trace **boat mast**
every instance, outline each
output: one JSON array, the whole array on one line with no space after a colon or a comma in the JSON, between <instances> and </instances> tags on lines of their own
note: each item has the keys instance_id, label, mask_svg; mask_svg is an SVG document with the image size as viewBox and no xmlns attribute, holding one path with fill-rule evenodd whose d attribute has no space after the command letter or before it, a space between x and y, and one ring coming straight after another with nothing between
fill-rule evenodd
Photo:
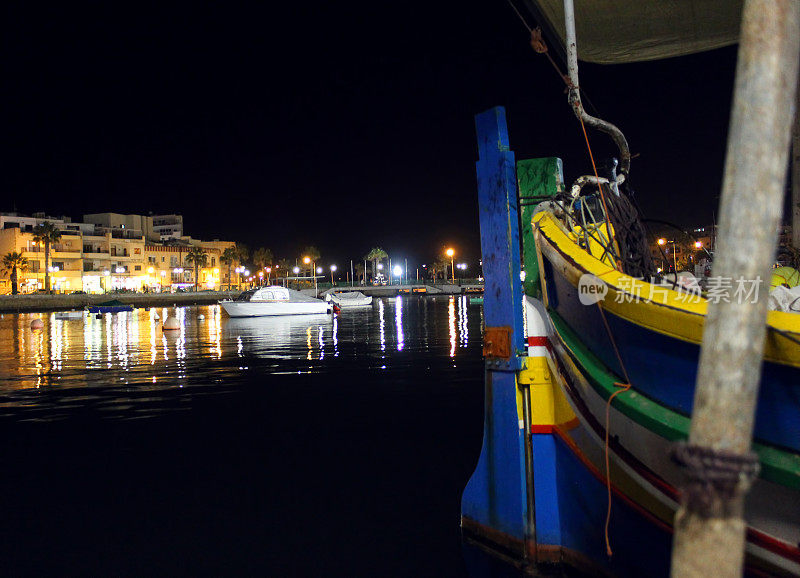
<instances>
[{"instance_id":1,"label":"boat mast","mask_svg":"<svg viewBox=\"0 0 800 578\"><path fill-rule=\"evenodd\" d=\"M777 229L781 218L800 51L800 3L795 0L745 0L720 210L720 228L712 278L726 284L727 299L710 300L705 325L688 444L677 445L674 456L688 474L682 493L681 507L676 514L671 576L692 577L740 577L742 573L746 525L742 518L744 498L758 470L758 457L750 451L766 331L768 280L777 242ZM744 295L738 291L743 286L757 292Z\"/></svg>"},{"instance_id":2,"label":"boat mast","mask_svg":"<svg viewBox=\"0 0 800 578\"><path fill-rule=\"evenodd\" d=\"M577 49L573 0L564 0L564 7L566 31L566 44L569 81L569 102L578 118L584 123L609 135L620 150L620 173L626 178L630 170L631 156L627 141L621 130L613 124L588 114L583 107L580 93L578 69Z\"/></svg>"}]
</instances>

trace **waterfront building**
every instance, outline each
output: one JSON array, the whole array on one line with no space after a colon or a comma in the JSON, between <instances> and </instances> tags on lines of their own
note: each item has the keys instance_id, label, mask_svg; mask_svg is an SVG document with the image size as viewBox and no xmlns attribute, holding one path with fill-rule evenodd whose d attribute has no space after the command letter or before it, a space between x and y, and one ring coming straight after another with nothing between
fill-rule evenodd
<instances>
[{"instance_id":1,"label":"waterfront building","mask_svg":"<svg viewBox=\"0 0 800 578\"><path fill-rule=\"evenodd\" d=\"M220 263L221 254L227 247L236 246L233 242L216 240L212 241L202 241L186 236L163 243L148 242L145 247L146 268L148 277L146 282L150 290L156 291L180 289L187 289L194 286L194 265L186 261L186 254L195 246L202 247L206 253L208 258L206 267L198 268L198 289L219 289L222 284L227 284L227 280L223 280L223 276L227 277L227 271L223 272Z\"/></svg>"},{"instance_id":2,"label":"waterfront building","mask_svg":"<svg viewBox=\"0 0 800 578\"><path fill-rule=\"evenodd\" d=\"M44 248L34 240L33 227L45 221L53 223L62 233L62 238L51 246L50 261L51 286L55 292L66 293L77 291L100 293L116 290L151 291L170 291L194 287L194 267L185 261L186 254L194 246L202 246L208 255L208 264L198 271L198 286L204 289L219 289L221 284L220 256L226 247L234 246L234 242L218 241L203 241L184 236L175 237L173 232L167 233L167 220L178 224L175 232L182 232L182 215L165 215L160 225L153 225L160 217L106 213L84 215L84 222L74 223L67 217L51 217L44 214L24 216L13 213L0 214L0 255L19 251L28 261L28 269L19 273L19 292L28 293L44 288L45 269ZM10 275L5 274L0 279L0 294L11 293ZM163 233L167 241L161 242Z\"/></svg>"}]
</instances>

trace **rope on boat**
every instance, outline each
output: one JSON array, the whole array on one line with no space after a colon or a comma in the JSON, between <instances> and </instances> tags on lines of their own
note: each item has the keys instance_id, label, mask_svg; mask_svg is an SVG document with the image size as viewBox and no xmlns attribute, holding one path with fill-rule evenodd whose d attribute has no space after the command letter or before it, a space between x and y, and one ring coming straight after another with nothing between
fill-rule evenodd
<instances>
[{"instance_id":1,"label":"rope on boat","mask_svg":"<svg viewBox=\"0 0 800 578\"><path fill-rule=\"evenodd\" d=\"M506 0L530 34L530 43L533 50L538 54L544 54L552 66L559 76L564 82L567 88L571 88L572 84L568 75L563 73L558 65L550 54L542 33L541 27L532 28L525 19L511 0ZM595 115L599 115L599 111L587 94L585 90L581 88L580 90L582 97L595 113Z\"/></svg>"},{"instance_id":2,"label":"rope on boat","mask_svg":"<svg viewBox=\"0 0 800 578\"><path fill-rule=\"evenodd\" d=\"M670 455L673 461L682 467L687 478L683 499L688 508L706 518L740 515L742 513L726 511L726 506L742 507L737 498L746 494L760 470L760 463L758 455L752 451L745 454L680 442L674 445Z\"/></svg>"},{"instance_id":3,"label":"rope on boat","mask_svg":"<svg viewBox=\"0 0 800 578\"><path fill-rule=\"evenodd\" d=\"M609 450L610 410L611 404L614 398L620 394L629 391L632 385L612 332L608 323L604 312L598 300L597 306L621 369L627 383L614 382L614 386L619 387L607 400L605 412L605 434L604 447L606 474L607 498L607 513L604 528L604 535L607 555L611 557L613 553L610 543L609 530L611 515L612 498L611 493L610 467Z\"/></svg>"}]
</instances>

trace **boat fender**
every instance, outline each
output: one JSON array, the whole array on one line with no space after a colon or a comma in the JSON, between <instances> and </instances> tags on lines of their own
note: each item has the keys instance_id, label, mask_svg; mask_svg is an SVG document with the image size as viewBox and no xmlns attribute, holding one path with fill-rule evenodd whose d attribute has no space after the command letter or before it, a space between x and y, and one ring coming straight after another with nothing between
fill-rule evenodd
<instances>
[{"instance_id":1,"label":"boat fender","mask_svg":"<svg viewBox=\"0 0 800 578\"><path fill-rule=\"evenodd\" d=\"M205 318L206 317L202 314L198 315L197 319L200 320L204 320Z\"/></svg>"},{"instance_id":2,"label":"boat fender","mask_svg":"<svg viewBox=\"0 0 800 578\"><path fill-rule=\"evenodd\" d=\"M335 304L333 306L333 313L336 314L340 313L341 310L339 306Z\"/></svg>"},{"instance_id":3,"label":"boat fender","mask_svg":"<svg viewBox=\"0 0 800 578\"><path fill-rule=\"evenodd\" d=\"M162 330L176 330L180 329L180 324L176 317L169 317L163 322Z\"/></svg>"},{"instance_id":4,"label":"boat fender","mask_svg":"<svg viewBox=\"0 0 800 578\"><path fill-rule=\"evenodd\" d=\"M30 325L31 330L40 330L43 328L44 324L42 320L38 318L32 321Z\"/></svg>"}]
</instances>

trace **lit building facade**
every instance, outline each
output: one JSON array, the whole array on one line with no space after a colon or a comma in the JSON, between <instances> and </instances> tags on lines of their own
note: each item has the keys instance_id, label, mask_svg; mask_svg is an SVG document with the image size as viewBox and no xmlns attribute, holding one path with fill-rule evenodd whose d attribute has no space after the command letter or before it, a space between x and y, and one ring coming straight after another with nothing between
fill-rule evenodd
<instances>
[{"instance_id":1,"label":"lit building facade","mask_svg":"<svg viewBox=\"0 0 800 578\"><path fill-rule=\"evenodd\" d=\"M33 228L45 220L53 223L61 232L61 239L50 246L50 268L51 288L58 293L81 291L89 293L101 293L117 290L146 291L170 291L194 287L194 266L186 263L185 256L192 246L202 246L208 256L208 266L198 270L198 287L204 289L219 289L221 280L220 256L226 247L234 246L234 242L197 240L185 236L167 243L159 243L153 237L160 237L152 230L152 217L104 213L85 215L85 223L73 223L67 218L57 218L38 215L29 217L12 214L0 214L0 256L19 251L28 261L27 270L18 272L18 284L20 293L29 293L45 287L44 247L34 240ZM0 278L0 294L11 293L10 273L6 272Z\"/></svg>"}]
</instances>

